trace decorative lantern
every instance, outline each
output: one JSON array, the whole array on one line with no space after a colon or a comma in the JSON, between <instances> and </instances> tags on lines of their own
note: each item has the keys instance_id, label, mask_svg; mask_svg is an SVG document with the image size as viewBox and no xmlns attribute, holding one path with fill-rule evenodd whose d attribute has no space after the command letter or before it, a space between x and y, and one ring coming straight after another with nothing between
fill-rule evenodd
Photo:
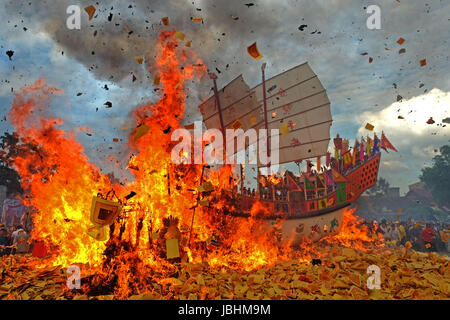
<instances>
[{"instance_id":1,"label":"decorative lantern","mask_svg":"<svg viewBox=\"0 0 450 320\"><path fill-rule=\"evenodd\" d=\"M108 200L105 200L97 197L93 197L91 209L91 214L90 219L95 226L100 227L111 225L116 217L120 213L121 207L120 203Z\"/></svg>"},{"instance_id":2,"label":"decorative lantern","mask_svg":"<svg viewBox=\"0 0 450 320\"><path fill-rule=\"evenodd\" d=\"M95 225L87 229L87 233L92 237L98 241L105 241L107 238L105 226L110 225L113 223L115 219L121 211L121 207L120 203L95 197L93 197L91 211L90 220Z\"/></svg>"}]
</instances>

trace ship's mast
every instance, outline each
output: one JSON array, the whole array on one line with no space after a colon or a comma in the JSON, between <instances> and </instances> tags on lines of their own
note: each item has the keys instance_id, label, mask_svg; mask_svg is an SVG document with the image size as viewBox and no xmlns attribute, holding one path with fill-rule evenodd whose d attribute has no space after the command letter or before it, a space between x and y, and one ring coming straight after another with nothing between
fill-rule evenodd
<instances>
[{"instance_id":1,"label":"ship's mast","mask_svg":"<svg viewBox=\"0 0 450 320\"><path fill-rule=\"evenodd\" d=\"M217 85L216 81L217 77L214 73L209 73L210 78L213 80L213 84L214 84L213 88L217 106L218 106L218 110L221 128L222 133L224 141L224 144L222 145L226 146L226 138L225 129L224 125L222 112L221 105L218 92Z\"/></svg>"},{"instance_id":2,"label":"ship's mast","mask_svg":"<svg viewBox=\"0 0 450 320\"><path fill-rule=\"evenodd\" d=\"M270 159L270 137L268 128L267 109L266 96L265 75L265 71L266 63L262 63L264 64L261 66L262 74L262 84L263 96L264 116L265 127L267 134L267 158ZM270 167L271 163L269 162L267 165L267 176L271 175L270 174Z\"/></svg>"}]
</instances>

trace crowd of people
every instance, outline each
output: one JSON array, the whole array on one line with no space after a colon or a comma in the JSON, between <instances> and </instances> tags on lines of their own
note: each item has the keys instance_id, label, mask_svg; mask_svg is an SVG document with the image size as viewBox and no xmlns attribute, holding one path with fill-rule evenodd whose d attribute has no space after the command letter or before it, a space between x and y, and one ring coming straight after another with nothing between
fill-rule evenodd
<instances>
[{"instance_id":1,"label":"crowd of people","mask_svg":"<svg viewBox=\"0 0 450 320\"><path fill-rule=\"evenodd\" d=\"M366 227L373 237L378 234L382 234L386 245L390 247L408 247L418 251L434 251L442 253L446 253L450 252L450 224L445 222L417 222L412 219L404 221L382 219L379 223L377 220L365 219L363 223ZM30 240L30 235L32 228L31 214L28 208L24 206L17 200L7 200L3 204L3 210L0 221L0 257L7 254L26 253L31 251Z\"/></svg>"},{"instance_id":2,"label":"crowd of people","mask_svg":"<svg viewBox=\"0 0 450 320\"><path fill-rule=\"evenodd\" d=\"M417 222L411 219L404 221L388 221L384 218L381 222L375 221L365 220L365 223L372 234L378 233L382 234L386 245L390 247L401 247L399 246L409 247L417 251L425 252L426 251L433 251L445 253L450 252L450 224L443 222Z\"/></svg>"},{"instance_id":3,"label":"crowd of people","mask_svg":"<svg viewBox=\"0 0 450 320\"><path fill-rule=\"evenodd\" d=\"M19 253L28 253L30 250L30 234L32 226L31 215L28 207L24 206L21 201L15 198L16 194L11 194L4 201L2 207L2 213L0 217L0 256Z\"/></svg>"},{"instance_id":4,"label":"crowd of people","mask_svg":"<svg viewBox=\"0 0 450 320\"><path fill-rule=\"evenodd\" d=\"M28 253L30 249L29 240L29 235L27 231L21 226L16 226L9 230L4 224L0 224L0 256L18 253Z\"/></svg>"}]
</instances>

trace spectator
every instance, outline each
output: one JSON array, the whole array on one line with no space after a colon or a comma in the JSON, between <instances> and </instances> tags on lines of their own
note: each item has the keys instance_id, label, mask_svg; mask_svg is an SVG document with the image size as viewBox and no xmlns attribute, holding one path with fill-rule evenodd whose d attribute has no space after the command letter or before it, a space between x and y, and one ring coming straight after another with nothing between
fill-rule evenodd
<instances>
[{"instance_id":1,"label":"spectator","mask_svg":"<svg viewBox=\"0 0 450 320\"><path fill-rule=\"evenodd\" d=\"M3 203L2 222L6 227L6 228L10 228L18 226L23 215L26 210L26 208L20 200L16 199L18 193L10 193Z\"/></svg>"},{"instance_id":2,"label":"spectator","mask_svg":"<svg viewBox=\"0 0 450 320\"><path fill-rule=\"evenodd\" d=\"M391 241L393 244L394 245L400 245L401 238L401 234L399 230L394 226L392 226L391 233L390 232Z\"/></svg>"},{"instance_id":3,"label":"spectator","mask_svg":"<svg viewBox=\"0 0 450 320\"><path fill-rule=\"evenodd\" d=\"M400 239L401 237L400 241L402 245L404 245L406 241L406 231L404 226L403 223L399 225L398 229L400 233Z\"/></svg>"},{"instance_id":4,"label":"spectator","mask_svg":"<svg viewBox=\"0 0 450 320\"><path fill-rule=\"evenodd\" d=\"M425 247L427 247L427 243L428 244L435 249L434 240L435 242L435 232L433 228L432 228L430 224L428 224L427 223L426 228L423 229L421 233L421 238L424 242L425 243Z\"/></svg>"},{"instance_id":5,"label":"spectator","mask_svg":"<svg viewBox=\"0 0 450 320\"><path fill-rule=\"evenodd\" d=\"M12 234L12 240L15 253L26 253L29 251L29 247L28 242L29 236L26 232L22 227L23 226L18 226L16 230Z\"/></svg>"},{"instance_id":6,"label":"spectator","mask_svg":"<svg viewBox=\"0 0 450 320\"><path fill-rule=\"evenodd\" d=\"M0 225L0 256L2 256L8 253L8 251L6 247L10 244L10 238L9 233L5 226L4 225Z\"/></svg>"}]
</instances>

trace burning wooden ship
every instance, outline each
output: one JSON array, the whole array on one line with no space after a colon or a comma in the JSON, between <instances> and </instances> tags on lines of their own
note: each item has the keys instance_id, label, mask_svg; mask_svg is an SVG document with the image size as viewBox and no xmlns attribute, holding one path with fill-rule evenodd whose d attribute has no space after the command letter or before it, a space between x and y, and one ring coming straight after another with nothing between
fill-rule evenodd
<instances>
[{"instance_id":1,"label":"burning wooden ship","mask_svg":"<svg viewBox=\"0 0 450 320\"><path fill-rule=\"evenodd\" d=\"M380 161L380 148L389 148L395 150L383 133L381 139L377 137L356 140L354 147L349 147L349 142L338 135L334 140L334 155L328 150L332 120L329 100L325 89L316 75L306 62L266 80L263 65L262 70L262 82L252 89L248 86L241 75L229 83L222 90L217 90L216 79L213 75L214 85L214 95L199 106L206 128L237 129L279 129L279 164L306 160L306 171L296 175L288 171L282 176L270 175L270 166L258 165L257 189L245 188L242 167L241 171L241 185L238 199L240 215L248 216L256 204L268 214L264 215L268 227L279 225L281 237L294 243L307 236L314 240L337 233L342 225L343 213L364 191L376 184ZM316 159L315 167L310 159ZM263 169L267 174L261 174Z\"/></svg>"}]
</instances>

